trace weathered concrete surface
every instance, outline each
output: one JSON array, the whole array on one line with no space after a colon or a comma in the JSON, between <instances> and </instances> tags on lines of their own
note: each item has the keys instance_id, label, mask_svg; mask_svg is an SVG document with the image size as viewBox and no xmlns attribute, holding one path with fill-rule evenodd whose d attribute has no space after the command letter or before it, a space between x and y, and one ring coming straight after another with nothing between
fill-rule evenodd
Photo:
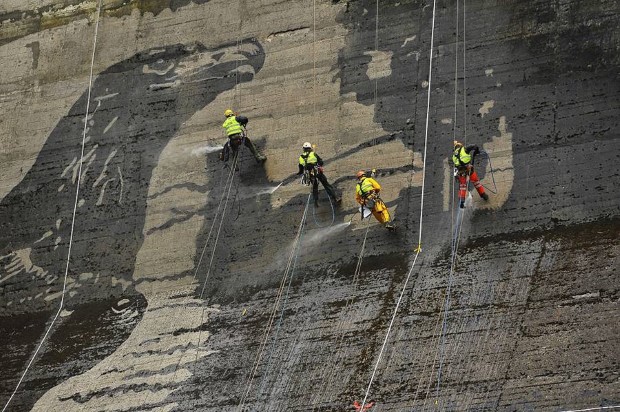
<instances>
[{"instance_id":1,"label":"weathered concrete surface","mask_svg":"<svg viewBox=\"0 0 620 412\"><path fill-rule=\"evenodd\" d=\"M377 25L375 1L104 1L97 39L92 93L65 305L8 410L237 410L243 398L246 410L352 410L352 402L363 398L418 241L432 6L431 1L381 1ZM438 2L430 106L421 252L369 394L380 410L563 410L620 404L619 357L619 183L619 7L616 1L469 1L466 5L466 69L463 73L463 20L456 43L456 3ZM42 1L0 4L0 323L2 343L0 401L4 406L58 308L63 284L84 124L97 2ZM346 196L336 215L336 224L348 222L355 212L352 174L359 168L379 167L385 199L395 213L400 229L394 236L372 223L359 276L354 272L366 226L358 221L326 230L315 227L331 220L327 202L308 217L292 281L281 284L308 192L293 179L299 147L309 139L327 162L326 174ZM454 279L450 280L452 179L446 162L457 125L456 137L482 145L490 154L498 191L486 205L474 198L466 209ZM243 151L220 232L218 207L228 172L217 160L223 110L230 106L251 117L250 134L270 159L260 167ZM452 284L445 345L441 345L441 324L447 284ZM492 187L489 164L482 161L477 168L486 185ZM459 56L457 109L455 117L455 56ZM275 306L276 311L264 351L261 346ZM445 358L438 387L438 357ZM258 354L261 360L249 386Z\"/></svg>"}]
</instances>

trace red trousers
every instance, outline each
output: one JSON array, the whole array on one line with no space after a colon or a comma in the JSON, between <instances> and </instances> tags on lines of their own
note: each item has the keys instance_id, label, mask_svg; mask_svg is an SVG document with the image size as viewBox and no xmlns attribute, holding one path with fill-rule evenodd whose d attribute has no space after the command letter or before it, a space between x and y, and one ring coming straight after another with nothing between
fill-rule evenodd
<instances>
[{"instance_id":1,"label":"red trousers","mask_svg":"<svg viewBox=\"0 0 620 412\"><path fill-rule=\"evenodd\" d=\"M457 176L459 181L459 199L463 201L465 200L467 192L467 179L468 173L470 179L477 191L481 197L485 192L484 188L480 182L478 177L472 166L469 168L459 172Z\"/></svg>"}]
</instances>

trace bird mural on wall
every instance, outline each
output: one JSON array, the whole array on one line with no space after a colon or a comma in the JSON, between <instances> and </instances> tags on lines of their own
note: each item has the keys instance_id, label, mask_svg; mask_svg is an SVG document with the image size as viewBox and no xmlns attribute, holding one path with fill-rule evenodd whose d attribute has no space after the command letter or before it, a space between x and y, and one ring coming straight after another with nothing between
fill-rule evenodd
<instances>
[{"instance_id":1,"label":"bird mural on wall","mask_svg":"<svg viewBox=\"0 0 620 412\"><path fill-rule=\"evenodd\" d=\"M161 153L185 121L209 104L221 93L234 88L238 83L250 81L264 64L263 47L254 39L209 49L199 43L170 45L146 50L109 67L97 75L92 87L88 114L85 113L89 94L86 90L64 117L59 121L46 140L34 164L21 181L0 202L0 293L3 297L0 309L0 317L8 318L23 313L46 313L57 310L63 291L63 282L71 235L71 252L62 317L70 316L79 305L89 305L89 321L119 322L124 337L128 335L145 310L146 300L134 287L132 278L137 254L142 244L150 178ZM96 337L81 336L81 341L65 356L79 358ZM118 344L108 346L79 367L85 369L114 350L123 340L113 333ZM53 327L49 340L53 341L61 336L62 320ZM18 375L30 355L28 348L19 367L11 373ZM43 331L48 316L44 315L34 329ZM20 324L3 336L19 332ZM75 204L75 228L71 230ZM76 203L76 190L79 184L79 195ZM112 302L103 306L96 302ZM44 346L40 356L46 357ZM40 335L31 342L36 345ZM63 377L54 375L59 382Z\"/></svg>"}]
</instances>

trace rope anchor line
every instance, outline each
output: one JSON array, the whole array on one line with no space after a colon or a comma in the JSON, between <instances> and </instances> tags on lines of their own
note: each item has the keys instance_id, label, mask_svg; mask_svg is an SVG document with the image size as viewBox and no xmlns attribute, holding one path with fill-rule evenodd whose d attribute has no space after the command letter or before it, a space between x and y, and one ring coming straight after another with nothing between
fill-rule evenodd
<instances>
[{"instance_id":1,"label":"rope anchor line","mask_svg":"<svg viewBox=\"0 0 620 412\"><path fill-rule=\"evenodd\" d=\"M245 391L241 397L237 410L242 411L249 397L253 381L259 369L263 354L267 347L270 333L275 320L276 315L280 306L289 275L292 275L299 251L300 239L301 239L307 218L310 201L312 195L308 195L304 211L298 229L296 236L293 242L293 247L288 259L286 268L282 278L274 304L272 308L267 326L252 370L246 382L246 387Z\"/></svg>"},{"instance_id":2,"label":"rope anchor line","mask_svg":"<svg viewBox=\"0 0 620 412\"><path fill-rule=\"evenodd\" d=\"M361 406L361 411L366 406L371 388L385 349L403 297L407 287L421 251L423 222L424 200L428 139L430 108L430 104L432 85L432 76L435 22L436 10L436 0L433 0L433 8L431 28L431 34L429 56L428 89L427 87L427 103L425 125L425 132L423 156L422 179L420 206L420 211L418 237L418 245L415 256L400 293L381 348L374 366ZM378 12L378 0L377 1L377 14Z\"/></svg>"},{"instance_id":3,"label":"rope anchor line","mask_svg":"<svg viewBox=\"0 0 620 412\"><path fill-rule=\"evenodd\" d=\"M97 45L98 33L102 4L102 0L99 0L97 6L97 12L90 66L88 90L85 112L83 120L84 124L79 165L76 183L76 191L73 210L65 269L60 303L57 311L46 330L24 370L16 386L3 408L2 412L6 411L17 392L44 343L61 313L64 307L65 299L67 288L68 273L70 264L74 234L76 215L80 190L80 184L82 175L87 132L93 81L94 75L94 64Z\"/></svg>"}]
</instances>

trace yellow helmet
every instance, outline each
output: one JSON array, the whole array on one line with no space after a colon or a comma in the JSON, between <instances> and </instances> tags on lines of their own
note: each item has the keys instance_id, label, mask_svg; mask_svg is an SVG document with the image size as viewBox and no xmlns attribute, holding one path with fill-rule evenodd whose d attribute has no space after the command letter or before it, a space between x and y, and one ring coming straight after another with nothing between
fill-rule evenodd
<instances>
[{"instance_id":1,"label":"yellow helmet","mask_svg":"<svg viewBox=\"0 0 620 412\"><path fill-rule=\"evenodd\" d=\"M229 109L226 109L224 113L225 117L229 117L233 115L234 115L234 114L233 110Z\"/></svg>"}]
</instances>

